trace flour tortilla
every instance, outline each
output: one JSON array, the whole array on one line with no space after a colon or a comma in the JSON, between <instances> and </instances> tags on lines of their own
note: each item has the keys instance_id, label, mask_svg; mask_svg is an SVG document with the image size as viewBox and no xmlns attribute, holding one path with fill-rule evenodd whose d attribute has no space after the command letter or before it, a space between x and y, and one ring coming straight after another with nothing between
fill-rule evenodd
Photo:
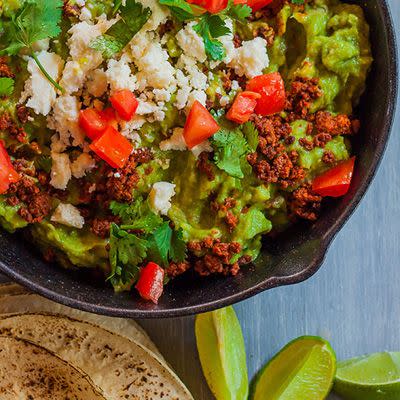
<instances>
[{"instance_id":1,"label":"flour tortilla","mask_svg":"<svg viewBox=\"0 0 400 400\"><path fill-rule=\"evenodd\" d=\"M13 283L3 283L1 284L0 285L0 296L5 295L11 295L22 294L27 293L27 290L21 286L17 284Z\"/></svg>"},{"instance_id":2,"label":"flour tortilla","mask_svg":"<svg viewBox=\"0 0 400 400\"><path fill-rule=\"evenodd\" d=\"M118 334L141 344L165 362L164 358L146 333L135 321L126 319L109 317L92 314L64 306L32 293L28 292L19 285L12 284L10 285L0 285L0 314L13 314L36 313L56 314L66 316L74 319L92 323L109 331Z\"/></svg>"},{"instance_id":3,"label":"flour tortilla","mask_svg":"<svg viewBox=\"0 0 400 400\"><path fill-rule=\"evenodd\" d=\"M160 399L193 400L192 396L172 370L162 361L141 345L125 338L88 323L70 319L66 317L36 314L11 316L0 319L0 336L7 336L17 338L26 339L52 352L76 368L85 372L97 387L101 388L106 398L114 400L156 400Z\"/></svg>"},{"instance_id":4,"label":"flour tortilla","mask_svg":"<svg viewBox=\"0 0 400 400\"><path fill-rule=\"evenodd\" d=\"M78 370L48 351L29 342L8 337L0 337L0 398L3 400L26 400L30 399L41 400L106 400L95 388L88 378Z\"/></svg>"}]
</instances>

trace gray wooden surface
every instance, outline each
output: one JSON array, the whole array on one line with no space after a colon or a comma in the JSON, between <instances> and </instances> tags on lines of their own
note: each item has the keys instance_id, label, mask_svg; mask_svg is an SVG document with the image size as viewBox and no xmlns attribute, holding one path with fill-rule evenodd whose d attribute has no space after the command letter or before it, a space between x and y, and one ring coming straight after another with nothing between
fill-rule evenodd
<instances>
[{"instance_id":1,"label":"gray wooden surface","mask_svg":"<svg viewBox=\"0 0 400 400\"><path fill-rule=\"evenodd\" d=\"M306 282L295 286L278 288L261 294L235 307L242 324L248 355L248 368L251 376L276 352L290 340L301 335L320 335L330 340L339 358L349 357L371 352L386 350L400 350L400 108L389 145L378 175L359 208L338 236L331 247L324 265L316 275ZM196 352L192 318L158 321L143 321L143 325L159 346L165 356L194 394L196 400L212 399L202 376ZM400 0L389 0L398 34L400 40Z\"/></svg>"}]
</instances>

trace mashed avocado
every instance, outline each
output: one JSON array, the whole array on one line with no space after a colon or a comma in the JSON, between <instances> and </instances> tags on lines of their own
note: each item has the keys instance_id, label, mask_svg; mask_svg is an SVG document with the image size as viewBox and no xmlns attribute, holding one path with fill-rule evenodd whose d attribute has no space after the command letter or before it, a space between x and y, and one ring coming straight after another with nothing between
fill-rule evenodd
<instances>
[{"instance_id":1,"label":"mashed avocado","mask_svg":"<svg viewBox=\"0 0 400 400\"><path fill-rule=\"evenodd\" d=\"M16 76L13 94L0 97L0 137L23 178L29 180L48 201L39 202L33 211L25 201L13 203L10 199L22 197L16 188L0 197L0 224L9 232L25 228L44 251L51 251L66 268L100 268L110 274L110 282L118 289L129 289L138 275L138 268L148 261L157 261L173 277L193 260L200 275L237 271L238 262L254 260L259 255L263 235L285 229L296 218L315 219L322 199L309 203L306 195L312 180L335 164L350 159L351 145L348 136L356 131L357 125L350 117L364 89L367 74L372 61L368 28L361 7L332 0L316 0L301 6L286 4L274 18L253 18L245 23L232 21L235 39L224 37L228 42L224 62L209 61L201 37L185 23L175 20L156 2L149 4L154 29L139 33L111 57L105 55L117 48L123 34L120 28L110 31L103 27L126 7L124 2L87 0L83 9L82 2L71 0L59 25L60 34L36 53L57 54L60 58L60 74L55 79L68 88L66 93L54 93L51 113L38 115L31 111L25 119L17 103L26 104L33 78L31 59L14 54L2 61ZM93 155L93 148L78 124L79 111L90 108L102 113L111 108L110 95L127 87L140 100L137 112L132 121L112 120L136 150L122 168L111 168L106 158ZM245 76L262 61L242 49L256 36L266 39L269 62L261 73L279 72L284 81L287 101L283 111L271 116L254 115L246 126L227 121L226 112L252 76ZM219 139L211 138L190 151L181 135L193 100L205 103L226 136ZM22 0L4 1L0 13L7 22L26 2ZM83 227L66 212L65 203L86 221ZM69 174L65 187L52 185L52 181L64 173ZM169 66L173 70L174 82L163 86L162 80L168 78ZM159 182L163 190L159 196L168 198L159 200L153 189ZM81 29L71 44L71 28L79 25ZM30 224L20 216L28 213L36 223ZM100 38L101 55L92 38ZM326 120L322 128L317 127L318 117ZM232 244L239 250L222 252ZM0 36L0 50L6 46L1 42L7 38ZM54 165L65 155L64 164ZM22 131L26 136L22 139L15 134ZM59 219L51 218L57 208ZM124 28L136 29L133 22ZM121 37L111 37L116 31ZM209 255L208 264L202 259ZM185 29L186 41L181 38Z\"/></svg>"}]
</instances>

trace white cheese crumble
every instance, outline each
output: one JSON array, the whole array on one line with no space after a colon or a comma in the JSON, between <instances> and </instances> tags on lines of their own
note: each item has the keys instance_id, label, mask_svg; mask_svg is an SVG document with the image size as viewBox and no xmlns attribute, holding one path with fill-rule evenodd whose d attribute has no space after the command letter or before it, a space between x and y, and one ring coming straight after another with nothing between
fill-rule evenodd
<instances>
[{"instance_id":1,"label":"white cheese crumble","mask_svg":"<svg viewBox=\"0 0 400 400\"><path fill-rule=\"evenodd\" d=\"M79 229L82 229L85 223L85 221L79 210L74 206L70 204L65 204L61 203L55 210L51 218L51 221L67 226Z\"/></svg>"},{"instance_id":2,"label":"white cheese crumble","mask_svg":"<svg viewBox=\"0 0 400 400\"><path fill-rule=\"evenodd\" d=\"M183 136L183 128L175 128L172 133L171 137L161 142L159 146L162 151L176 150L177 151L183 151L187 150L187 146L185 140Z\"/></svg>"},{"instance_id":3,"label":"white cheese crumble","mask_svg":"<svg viewBox=\"0 0 400 400\"><path fill-rule=\"evenodd\" d=\"M154 211L163 215L167 215L171 207L171 201L172 197L176 194L175 189L176 185L168 182L156 182L153 186L149 196L150 200L150 205Z\"/></svg>"},{"instance_id":4,"label":"white cheese crumble","mask_svg":"<svg viewBox=\"0 0 400 400\"><path fill-rule=\"evenodd\" d=\"M26 106L33 109L36 114L48 115L56 99L57 94L55 88L43 74L40 70L33 58L29 58L27 69L30 74L30 78L26 81L24 91L21 96L20 102L23 103L29 98ZM46 51L42 51L37 56L39 60L52 78L56 81L59 79L64 63L61 57L54 53L49 53Z\"/></svg>"},{"instance_id":5,"label":"white cheese crumble","mask_svg":"<svg viewBox=\"0 0 400 400\"><path fill-rule=\"evenodd\" d=\"M167 7L163 7L159 4L158 0L138 0L142 5L151 9L152 13L149 19L146 23L141 30L142 32L147 31L155 31L161 24L165 22L170 14Z\"/></svg>"},{"instance_id":6,"label":"white cheese crumble","mask_svg":"<svg viewBox=\"0 0 400 400\"><path fill-rule=\"evenodd\" d=\"M252 78L263 73L263 70L269 66L269 59L267 51L267 42L262 37L257 37L249 41L244 41L241 47L235 49L235 54L229 65L234 68L236 73L240 76L244 75L249 78Z\"/></svg>"},{"instance_id":7,"label":"white cheese crumble","mask_svg":"<svg viewBox=\"0 0 400 400\"><path fill-rule=\"evenodd\" d=\"M205 51L203 39L201 38L193 28L197 23L197 21L190 22L182 29L177 33L176 38L179 45L183 51L183 53L189 55L199 62L204 63L207 59Z\"/></svg>"},{"instance_id":8,"label":"white cheese crumble","mask_svg":"<svg viewBox=\"0 0 400 400\"><path fill-rule=\"evenodd\" d=\"M71 163L71 171L73 176L78 179L84 177L86 174L88 172L95 168L96 164L95 160L87 153L83 153L79 155L79 156L75 161Z\"/></svg>"},{"instance_id":9,"label":"white cheese crumble","mask_svg":"<svg viewBox=\"0 0 400 400\"><path fill-rule=\"evenodd\" d=\"M111 93L118 90L123 89L128 89L132 91L132 92L136 90L136 77L132 75L131 69L127 62L123 59L118 61L112 59L108 61L108 68L106 72L107 80L109 84L111 89Z\"/></svg>"},{"instance_id":10,"label":"white cheese crumble","mask_svg":"<svg viewBox=\"0 0 400 400\"><path fill-rule=\"evenodd\" d=\"M94 25L86 21L81 22L72 26L68 32L71 36L68 41L71 59L66 64L60 84L65 89L68 94L74 93L82 88L89 75L90 72L100 66L103 60L101 53L89 47L90 42L95 38L103 34L115 23L116 19L108 21L106 18L102 18Z\"/></svg>"},{"instance_id":11,"label":"white cheese crumble","mask_svg":"<svg viewBox=\"0 0 400 400\"><path fill-rule=\"evenodd\" d=\"M96 70L92 71L86 84L88 93L94 97L100 97L107 91L108 85L107 75L104 70L105 69L94 69Z\"/></svg>"},{"instance_id":12,"label":"white cheese crumble","mask_svg":"<svg viewBox=\"0 0 400 400\"><path fill-rule=\"evenodd\" d=\"M48 118L48 127L56 131L59 135L58 140L53 139L52 149L62 153L69 145L82 146L84 142L85 136L84 132L80 129L78 119L79 121L79 112L81 108L81 104L76 96L66 95L65 96L61 96L56 99L53 109L53 113Z\"/></svg>"},{"instance_id":13,"label":"white cheese crumble","mask_svg":"<svg viewBox=\"0 0 400 400\"><path fill-rule=\"evenodd\" d=\"M61 190L65 190L72 176L69 157L68 154L62 153L57 153L53 151L51 154L52 160L51 179L50 184L55 188Z\"/></svg>"},{"instance_id":14,"label":"white cheese crumble","mask_svg":"<svg viewBox=\"0 0 400 400\"><path fill-rule=\"evenodd\" d=\"M151 87L155 89L167 89L174 85L175 85L175 68L170 64L168 52L162 48L153 35L147 33L145 34L137 34L134 38L131 45L132 55L139 71L137 75L138 83L138 88L141 92L147 87Z\"/></svg>"}]
</instances>

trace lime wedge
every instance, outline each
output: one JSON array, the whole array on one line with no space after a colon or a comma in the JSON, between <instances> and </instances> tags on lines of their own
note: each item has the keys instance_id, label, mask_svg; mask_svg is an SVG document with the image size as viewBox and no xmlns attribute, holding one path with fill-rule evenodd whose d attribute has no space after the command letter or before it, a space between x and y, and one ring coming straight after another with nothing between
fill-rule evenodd
<instances>
[{"instance_id":1,"label":"lime wedge","mask_svg":"<svg viewBox=\"0 0 400 400\"><path fill-rule=\"evenodd\" d=\"M294 340L281 350L260 372L256 378L252 388L252 400L322 400L327 396L331 389L336 370L336 357L334 352L328 342L321 338L306 336Z\"/></svg>"},{"instance_id":2,"label":"lime wedge","mask_svg":"<svg viewBox=\"0 0 400 400\"><path fill-rule=\"evenodd\" d=\"M369 355L344 361L339 363L334 388L334 390L345 399L354 400L400 400L400 352L384 352L382 353L376 353Z\"/></svg>"}]
</instances>

